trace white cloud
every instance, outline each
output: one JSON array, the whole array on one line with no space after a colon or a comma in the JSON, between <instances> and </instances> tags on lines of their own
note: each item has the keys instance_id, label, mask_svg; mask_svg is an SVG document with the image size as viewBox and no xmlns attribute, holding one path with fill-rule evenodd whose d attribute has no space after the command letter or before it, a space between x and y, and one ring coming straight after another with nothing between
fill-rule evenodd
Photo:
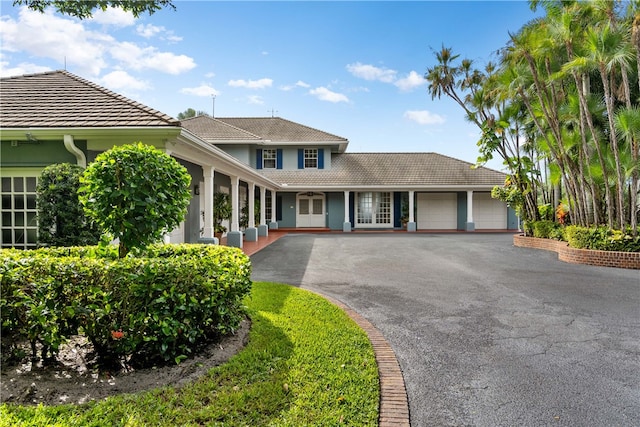
<instances>
[{"instance_id":1,"label":"white cloud","mask_svg":"<svg viewBox=\"0 0 640 427\"><path fill-rule=\"evenodd\" d=\"M274 80L267 78L263 78L258 80L245 80L241 79L237 80L230 80L228 83L229 86L236 87L241 87L251 89L263 89L267 87L271 87Z\"/></svg>"},{"instance_id":2,"label":"white cloud","mask_svg":"<svg viewBox=\"0 0 640 427\"><path fill-rule=\"evenodd\" d=\"M289 91L294 89L298 87L307 88L308 88L311 86L303 81L300 80L295 83L296 84L290 85L284 85L279 88L284 91Z\"/></svg>"},{"instance_id":3,"label":"white cloud","mask_svg":"<svg viewBox=\"0 0 640 427\"><path fill-rule=\"evenodd\" d=\"M207 84L204 83L199 86L190 88L182 88L179 92L186 94L204 97L209 97L213 95L217 96L221 93L215 89Z\"/></svg>"},{"instance_id":4,"label":"white cloud","mask_svg":"<svg viewBox=\"0 0 640 427\"><path fill-rule=\"evenodd\" d=\"M205 74L205 77L210 78L211 78L215 77L215 73L213 72L209 72Z\"/></svg>"},{"instance_id":5,"label":"white cloud","mask_svg":"<svg viewBox=\"0 0 640 427\"><path fill-rule=\"evenodd\" d=\"M412 110L404 112L404 117L417 123L423 125L428 125L441 124L445 123L445 118L437 114L432 113L426 110L419 111L417 110Z\"/></svg>"},{"instance_id":6,"label":"white cloud","mask_svg":"<svg viewBox=\"0 0 640 427\"><path fill-rule=\"evenodd\" d=\"M117 70L103 76L100 80L103 85L115 91L122 90L128 91L133 90L149 90L152 86L149 82L137 79L130 75L125 71L121 70Z\"/></svg>"},{"instance_id":7,"label":"white cloud","mask_svg":"<svg viewBox=\"0 0 640 427\"><path fill-rule=\"evenodd\" d=\"M406 92L410 91L427 83L426 79L425 79L415 71L411 71L405 78L399 79L393 84L398 87L401 91Z\"/></svg>"},{"instance_id":8,"label":"white cloud","mask_svg":"<svg viewBox=\"0 0 640 427\"><path fill-rule=\"evenodd\" d=\"M126 12L119 8L108 7L104 12L99 8L94 12L92 18L89 20L102 25L110 25L118 27L124 27L134 25L136 20L131 12Z\"/></svg>"},{"instance_id":9,"label":"white cloud","mask_svg":"<svg viewBox=\"0 0 640 427\"><path fill-rule=\"evenodd\" d=\"M259 105L263 105L264 103L264 101L262 97L260 96L254 95L248 97L248 103L250 104Z\"/></svg>"},{"instance_id":10,"label":"white cloud","mask_svg":"<svg viewBox=\"0 0 640 427\"><path fill-rule=\"evenodd\" d=\"M167 29L163 26L156 26L152 24L140 24L136 26L136 33L140 36L149 39L153 37L159 36L159 38L163 40L167 40L171 42L177 42L182 40L183 38L175 35L173 31Z\"/></svg>"},{"instance_id":11,"label":"white cloud","mask_svg":"<svg viewBox=\"0 0 640 427\"><path fill-rule=\"evenodd\" d=\"M17 20L4 16L0 20L0 37L2 41L1 50L12 52L24 52L33 57L50 58L61 64L67 64L91 75L98 75L107 64L104 58L105 46L114 41L111 37L101 33L88 31L81 22L72 19L55 16L49 9L43 14L22 7Z\"/></svg>"},{"instance_id":12,"label":"white cloud","mask_svg":"<svg viewBox=\"0 0 640 427\"><path fill-rule=\"evenodd\" d=\"M45 72L51 70L50 68L29 63L21 63L16 66L8 68L9 63L6 61L0 61L0 77L7 77L28 74Z\"/></svg>"},{"instance_id":13,"label":"white cloud","mask_svg":"<svg viewBox=\"0 0 640 427\"><path fill-rule=\"evenodd\" d=\"M332 91L324 87L319 87L309 91L310 94L316 96L319 100L331 102L335 103L342 102L349 102L349 99L345 95L338 93Z\"/></svg>"},{"instance_id":14,"label":"white cloud","mask_svg":"<svg viewBox=\"0 0 640 427\"><path fill-rule=\"evenodd\" d=\"M82 21L72 18L56 16L50 8L43 14L22 7L19 11L17 20L7 16L0 17L0 37L2 41L0 48L3 52L20 52L36 58L47 58L55 61L59 64L66 64L66 68L78 74L84 74L97 77L103 69L108 68L112 59L119 61L118 68L122 70L131 69L135 70L150 69L174 75L190 70L196 66L193 59L185 55L180 55L169 52L161 52L155 47L143 47L131 42L119 42L104 31L93 31L87 28L99 21L104 22L109 15L97 14L98 18ZM114 16L120 17L120 22L127 22L117 12ZM114 17L109 22L118 22Z\"/></svg>"},{"instance_id":15,"label":"white cloud","mask_svg":"<svg viewBox=\"0 0 640 427\"><path fill-rule=\"evenodd\" d=\"M154 47L147 47L143 48L131 42L122 42L113 45L110 50L111 55L125 66L135 70L151 69L174 75L180 74L193 69L196 65L193 58L183 55L179 55L169 52L160 52Z\"/></svg>"},{"instance_id":16,"label":"white cloud","mask_svg":"<svg viewBox=\"0 0 640 427\"><path fill-rule=\"evenodd\" d=\"M155 36L165 31L164 27L157 26L150 24L140 24L136 26L136 33L142 37L146 38L150 38Z\"/></svg>"},{"instance_id":17,"label":"white cloud","mask_svg":"<svg viewBox=\"0 0 640 427\"><path fill-rule=\"evenodd\" d=\"M390 69L377 67L372 65L357 62L352 64L348 64L346 67L348 71L356 77L371 81L379 81L387 83L391 83L395 81L397 72Z\"/></svg>"}]
</instances>

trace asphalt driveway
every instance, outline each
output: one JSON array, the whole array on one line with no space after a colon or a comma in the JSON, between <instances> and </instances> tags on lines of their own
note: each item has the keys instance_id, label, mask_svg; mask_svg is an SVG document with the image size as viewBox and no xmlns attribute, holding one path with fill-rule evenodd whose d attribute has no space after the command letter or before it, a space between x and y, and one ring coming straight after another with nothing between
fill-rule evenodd
<instances>
[{"instance_id":1,"label":"asphalt driveway","mask_svg":"<svg viewBox=\"0 0 640 427\"><path fill-rule=\"evenodd\" d=\"M513 247L511 234L462 233L458 234L353 233L348 234L289 234L252 256L253 280L285 283L317 291L342 301L367 319L380 330L395 351L405 378L412 426L640 426L640 271L567 264L559 261L555 252Z\"/></svg>"}]
</instances>

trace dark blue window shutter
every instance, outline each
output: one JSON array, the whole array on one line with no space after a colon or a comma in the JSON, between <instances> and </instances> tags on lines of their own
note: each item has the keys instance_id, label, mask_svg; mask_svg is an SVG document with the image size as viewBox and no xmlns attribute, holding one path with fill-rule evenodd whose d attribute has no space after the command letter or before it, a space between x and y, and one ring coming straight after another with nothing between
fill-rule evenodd
<instances>
[{"instance_id":1,"label":"dark blue window shutter","mask_svg":"<svg viewBox=\"0 0 640 427\"><path fill-rule=\"evenodd\" d=\"M256 169L262 169L263 167L263 150L261 149L257 149L256 152Z\"/></svg>"},{"instance_id":2,"label":"dark blue window shutter","mask_svg":"<svg viewBox=\"0 0 640 427\"><path fill-rule=\"evenodd\" d=\"M277 149L276 152L276 168L278 169L282 169L283 167L283 162L282 149Z\"/></svg>"},{"instance_id":3,"label":"dark blue window shutter","mask_svg":"<svg viewBox=\"0 0 640 427\"><path fill-rule=\"evenodd\" d=\"M282 196L280 196L276 195L276 221L281 221L282 219Z\"/></svg>"},{"instance_id":4,"label":"dark blue window shutter","mask_svg":"<svg viewBox=\"0 0 640 427\"><path fill-rule=\"evenodd\" d=\"M298 149L298 169L304 169L304 149Z\"/></svg>"},{"instance_id":5,"label":"dark blue window shutter","mask_svg":"<svg viewBox=\"0 0 640 427\"><path fill-rule=\"evenodd\" d=\"M318 164L317 162L318 169L324 169L324 149L321 148L317 150L318 156Z\"/></svg>"}]
</instances>

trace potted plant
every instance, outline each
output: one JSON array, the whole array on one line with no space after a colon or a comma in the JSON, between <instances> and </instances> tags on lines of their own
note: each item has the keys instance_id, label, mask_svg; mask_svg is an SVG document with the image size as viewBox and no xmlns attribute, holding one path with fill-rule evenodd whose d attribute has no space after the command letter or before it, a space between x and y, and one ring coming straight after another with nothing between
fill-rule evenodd
<instances>
[{"instance_id":1,"label":"potted plant","mask_svg":"<svg viewBox=\"0 0 640 427\"><path fill-rule=\"evenodd\" d=\"M226 232L227 228L222 223L222 222L231 218L232 214L232 207L229 194L217 192L214 195L213 220L214 230L214 236L219 239L221 238L222 234Z\"/></svg>"}]
</instances>

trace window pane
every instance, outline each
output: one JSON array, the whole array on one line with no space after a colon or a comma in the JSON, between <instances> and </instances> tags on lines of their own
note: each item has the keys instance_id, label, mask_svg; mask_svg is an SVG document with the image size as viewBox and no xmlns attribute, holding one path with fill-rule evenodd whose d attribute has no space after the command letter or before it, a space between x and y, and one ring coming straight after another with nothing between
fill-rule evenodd
<instances>
[{"instance_id":1,"label":"window pane","mask_svg":"<svg viewBox=\"0 0 640 427\"><path fill-rule=\"evenodd\" d=\"M16 210L20 210L24 209L25 204L24 199L24 195L20 194L21 195L14 195L13 199L14 201L14 209Z\"/></svg>"},{"instance_id":2,"label":"window pane","mask_svg":"<svg viewBox=\"0 0 640 427\"><path fill-rule=\"evenodd\" d=\"M27 212L27 225L32 226L37 226L37 216L36 212Z\"/></svg>"},{"instance_id":3,"label":"window pane","mask_svg":"<svg viewBox=\"0 0 640 427\"><path fill-rule=\"evenodd\" d=\"M36 195L34 194L27 194L27 209L36 209Z\"/></svg>"},{"instance_id":4,"label":"window pane","mask_svg":"<svg viewBox=\"0 0 640 427\"><path fill-rule=\"evenodd\" d=\"M14 226L24 226L24 213L22 212L18 212L14 213Z\"/></svg>"},{"instance_id":5,"label":"window pane","mask_svg":"<svg viewBox=\"0 0 640 427\"><path fill-rule=\"evenodd\" d=\"M15 243L18 244L24 244L24 237L25 239L24 230L22 229L17 229L15 230L14 231Z\"/></svg>"},{"instance_id":6,"label":"window pane","mask_svg":"<svg viewBox=\"0 0 640 427\"><path fill-rule=\"evenodd\" d=\"M11 226L11 213L9 212L2 212L2 227Z\"/></svg>"},{"instance_id":7,"label":"window pane","mask_svg":"<svg viewBox=\"0 0 640 427\"><path fill-rule=\"evenodd\" d=\"M11 209L11 196L9 195L2 195L2 209L6 209L7 210Z\"/></svg>"},{"instance_id":8,"label":"window pane","mask_svg":"<svg viewBox=\"0 0 640 427\"><path fill-rule=\"evenodd\" d=\"M14 191L17 192L23 192L24 190L24 182L22 177L14 177L13 179L14 187Z\"/></svg>"},{"instance_id":9,"label":"window pane","mask_svg":"<svg viewBox=\"0 0 640 427\"><path fill-rule=\"evenodd\" d=\"M36 191L37 181L36 177L28 177L27 176L26 181L27 192L30 192L35 193Z\"/></svg>"},{"instance_id":10,"label":"window pane","mask_svg":"<svg viewBox=\"0 0 640 427\"><path fill-rule=\"evenodd\" d=\"M12 240L12 230L7 228L3 228L2 231L2 242L3 246L11 246Z\"/></svg>"},{"instance_id":11,"label":"window pane","mask_svg":"<svg viewBox=\"0 0 640 427\"><path fill-rule=\"evenodd\" d=\"M3 192L7 193L11 191L11 178L5 177L4 177L0 179L2 184L1 183L2 192Z\"/></svg>"},{"instance_id":12,"label":"window pane","mask_svg":"<svg viewBox=\"0 0 640 427\"><path fill-rule=\"evenodd\" d=\"M32 228L31 229L27 229L27 243L30 244L36 244L37 242L37 230Z\"/></svg>"},{"instance_id":13,"label":"window pane","mask_svg":"<svg viewBox=\"0 0 640 427\"><path fill-rule=\"evenodd\" d=\"M323 203L322 199L313 199L313 204L312 206L313 214L320 214L324 213L322 211Z\"/></svg>"},{"instance_id":14,"label":"window pane","mask_svg":"<svg viewBox=\"0 0 640 427\"><path fill-rule=\"evenodd\" d=\"M304 215L308 215L309 213L309 200L307 199L300 199L299 202L299 214Z\"/></svg>"}]
</instances>

